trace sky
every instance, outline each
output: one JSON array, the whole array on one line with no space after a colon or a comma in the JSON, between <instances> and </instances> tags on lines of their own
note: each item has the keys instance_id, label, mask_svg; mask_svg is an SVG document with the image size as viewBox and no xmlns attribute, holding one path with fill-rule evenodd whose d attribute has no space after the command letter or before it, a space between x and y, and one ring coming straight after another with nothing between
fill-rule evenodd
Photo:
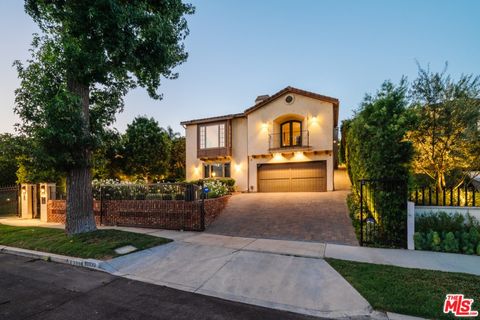
<instances>
[{"instance_id":1,"label":"sky","mask_svg":"<svg viewBox=\"0 0 480 320\"><path fill-rule=\"evenodd\" d=\"M448 61L448 72L456 79L461 73L480 75L480 1L474 0L410 0L386 1L366 0L362 1L322 0L196 0L191 2L196 8L196 13L188 18L190 33L184 44L190 56L185 63L174 70L180 74L176 80L163 80L159 91L165 97L160 101L151 99L143 88L134 89L125 97L125 111L118 115L115 126L122 133L137 115L144 115L155 118L162 127L170 126L176 131L184 133L179 121L240 112L253 105L256 96L264 94L271 95L287 86L291 86L340 99L340 120L351 117L366 93L374 93L385 79L398 82L403 74L411 81L417 76L417 62L434 71L441 71ZM38 29L30 17L24 12L22 0L0 0L0 132L14 132L14 124L20 120L14 114L14 91L19 85L16 71L12 66L13 60L27 60L32 36Z\"/></svg>"}]
</instances>

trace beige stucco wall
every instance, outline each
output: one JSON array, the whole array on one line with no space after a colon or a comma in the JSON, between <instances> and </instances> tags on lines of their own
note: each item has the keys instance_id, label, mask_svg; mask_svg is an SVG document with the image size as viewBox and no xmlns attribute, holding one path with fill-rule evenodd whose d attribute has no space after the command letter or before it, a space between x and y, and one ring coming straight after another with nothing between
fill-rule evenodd
<instances>
[{"instance_id":1,"label":"beige stucco wall","mask_svg":"<svg viewBox=\"0 0 480 320\"><path fill-rule=\"evenodd\" d=\"M283 96L251 113L245 118L238 118L232 119L232 145L231 176L236 180L237 190L242 191L257 191L257 164L266 163L300 162L304 161L327 160L327 190L332 191L334 187L333 173L334 173L333 153L328 154L304 154L298 151L294 156L285 157L280 154L276 154L272 157L252 159L253 155L269 155L269 133L280 133L279 126L282 121L296 119L302 121L302 130L309 130L309 144L313 150L322 151L332 151L334 126L333 119L333 104L304 96L293 94L295 98L293 104L287 104ZM197 125L189 125L186 129L186 176L187 180L199 179L203 177L203 168L202 163L197 157Z\"/></svg>"},{"instance_id":2,"label":"beige stucco wall","mask_svg":"<svg viewBox=\"0 0 480 320\"><path fill-rule=\"evenodd\" d=\"M253 112L248 115L248 155L268 154L269 142L269 134L274 133L279 134L279 123L287 119L289 114L292 118L299 119L303 119L302 130L309 130L309 143L313 150L333 150L333 133L334 129L333 118L333 104L300 95L294 95L295 98L293 104L287 104L284 99L287 94ZM279 119L279 121L274 120Z\"/></svg>"},{"instance_id":3,"label":"beige stucco wall","mask_svg":"<svg viewBox=\"0 0 480 320\"><path fill-rule=\"evenodd\" d=\"M197 125L188 125L185 130L186 142L186 181L193 180L197 180L203 178L203 170L202 163L197 157Z\"/></svg>"},{"instance_id":4,"label":"beige stucco wall","mask_svg":"<svg viewBox=\"0 0 480 320\"><path fill-rule=\"evenodd\" d=\"M248 191L248 165L247 148L248 144L246 139L247 135L247 118L236 118L232 120L232 152L231 171L231 175L236 181L237 191Z\"/></svg>"}]
</instances>

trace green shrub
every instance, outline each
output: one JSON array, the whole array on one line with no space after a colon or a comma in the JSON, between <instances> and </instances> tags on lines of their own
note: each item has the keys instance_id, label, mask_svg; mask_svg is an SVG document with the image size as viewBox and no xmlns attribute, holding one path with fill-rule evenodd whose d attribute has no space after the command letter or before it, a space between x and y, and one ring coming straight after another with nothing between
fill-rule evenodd
<instances>
[{"instance_id":1,"label":"green shrub","mask_svg":"<svg viewBox=\"0 0 480 320\"><path fill-rule=\"evenodd\" d=\"M445 236L445 238L443 242L443 247L446 252L454 253L458 253L459 251L459 242L455 237L454 233L452 232L448 232Z\"/></svg>"},{"instance_id":2,"label":"green shrub","mask_svg":"<svg viewBox=\"0 0 480 320\"><path fill-rule=\"evenodd\" d=\"M415 248L418 250L428 250L449 252L453 253L474 254L480 255L480 227L478 222L475 218L468 215L466 217L460 214L448 214L444 212L428 215L418 215L415 222L417 231L414 235Z\"/></svg>"},{"instance_id":3,"label":"green shrub","mask_svg":"<svg viewBox=\"0 0 480 320\"><path fill-rule=\"evenodd\" d=\"M208 188L209 188L210 192L207 195L208 198L215 198L220 197L226 195L230 193L228 186L223 183L219 180L209 180L205 182L204 181L204 186Z\"/></svg>"},{"instance_id":4,"label":"green shrub","mask_svg":"<svg viewBox=\"0 0 480 320\"><path fill-rule=\"evenodd\" d=\"M426 240L424 234L419 232L415 232L414 235L414 244L416 249L419 250L425 250L427 246L426 245Z\"/></svg>"},{"instance_id":5,"label":"green shrub","mask_svg":"<svg viewBox=\"0 0 480 320\"><path fill-rule=\"evenodd\" d=\"M415 225L415 229L420 232L427 232L433 230L439 232L455 232L464 230L467 219L461 214L456 213L454 214L449 214L445 212L438 212L440 213L428 214L420 215L416 217Z\"/></svg>"},{"instance_id":6,"label":"green shrub","mask_svg":"<svg viewBox=\"0 0 480 320\"><path fill-rule=\"evenodd\" d=\"M441 245L442 241L438 232L434 231L433 230L431 237L431 249L434 251L441 251Z\"/></svg>"}]
</instances>

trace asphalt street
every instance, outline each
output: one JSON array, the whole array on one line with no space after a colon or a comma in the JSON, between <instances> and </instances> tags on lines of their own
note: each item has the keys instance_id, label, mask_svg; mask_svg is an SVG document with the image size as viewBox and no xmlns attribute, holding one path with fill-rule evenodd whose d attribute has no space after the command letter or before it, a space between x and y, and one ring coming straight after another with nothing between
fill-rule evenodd
<instances>
[{"instance_id":1,"label":"asphalt street","mask_svg":"<svg viewBox=\"0 0 480 320\"><path fill-rule=\"evenodd\" d=\"M67 265L5 254L0 254L0 319L113 319L226 319L316 319L307 316L239 303L187 292L113 276L105 273Z\"/></svg>"}]
</instances>

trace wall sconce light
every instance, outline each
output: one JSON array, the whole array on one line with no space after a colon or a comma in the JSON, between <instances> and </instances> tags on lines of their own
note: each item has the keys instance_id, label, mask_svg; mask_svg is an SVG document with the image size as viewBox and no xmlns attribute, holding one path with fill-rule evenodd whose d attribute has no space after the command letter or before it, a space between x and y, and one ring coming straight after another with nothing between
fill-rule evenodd
<instances>
[{"instance_id":1,"label":"wall sconce light","mask_svg":"<svg viewBox=\"0 0 480 320\"><path fill-rule=\"evenodd\" d=\"M269 126L267 122L265 122L261 124L261 131L266 133L267 131L268 133L268 128Z\"/></svg>"},{"instance_id":2,"label":"wall sconce light","mask_svg":"<svg viewBox=\"0 0 480 320\"><path fill-rule=\"evenodd\" d=\"M213 178L216 177L216 173L215 172L211 172L213 173L211 174Z\"/></svg>"},{"instance_id":3,"label":"wall sconce light","mask_svg":"<svg viewBox=\"0 0 480 320\"><path fill-rule=\"evenodd\" d=\"M43 184L40 189L41 195L44 196L46 192L45 187Z\"/></svg>"},{"instance_id":4,"label":"wall sconce light","mask_svg":"<svg viewBox=\"0 0 480 320\"><path fill-rule=\"evenodd\" d=\"M241 171L241 164L235 164L234 167L236 173L237 171L237 173Z\"/></svg>"}]
</instances>

